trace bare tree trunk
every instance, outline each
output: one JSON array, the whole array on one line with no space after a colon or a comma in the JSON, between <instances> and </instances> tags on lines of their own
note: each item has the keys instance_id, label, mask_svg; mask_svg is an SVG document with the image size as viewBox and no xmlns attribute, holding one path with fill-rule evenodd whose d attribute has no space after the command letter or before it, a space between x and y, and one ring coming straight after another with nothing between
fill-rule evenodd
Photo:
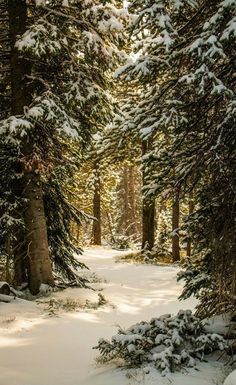
<instances>
[{"instance_id":1,"label":"bare tree trunk","mask_svg":"<svg viewBox=\"0 0 236 385\"><path fill-rule=\"evenodd\" d=\"M153 247L155 242L155 197L151 197L151 198L143 196L142 220L142 250L144 249L148 250L152 250ZM142 142L142 155L144 156L147 152L147 151L151 149L151 144L149 140L147 140ZM143 186L145 183L145 179L147 175L144 169L143 172Z\"/></svg>"},{"instance_id":2,"label":"bare tree trunk","mask_svg":"<svg viewBox=\"0 0 236 385\"><path fill-rule=\"evenodd\" d=\"M25 184L24 195L27 201L27 206L24 217L26 232L27 254L29 258L30 280L30 289L33 294L37 294L40 288L41 284L47 284L53 287L54 282L51 263L49 255L46 220L44 209L42 185L39 176L34 172L30 172L24 176L24 180Z\"/></svg>"},{"instance_id":3,"label":"bare tree trunk","mask_svg":"<svg viewBox=\"0 0 236 385\"><path fill-rule=\"evenodd\" d=\"M100 175L99 164L99 160L94 161L94 166L95 182L94 186L93 207L93 216L97 219L93 222L92 233L92 243L95 245L101 245L101 184Z\"/></svg>"},{"instance_id":4,"label":"bare tree trunk","mask_svg":"<svg viewBox=\"0 0 236 385\"><path fill-rule=\"evenodd\" d=\"M53 285L54 283L48 245L46 221L43 202L43 196L42 185L39 172L35 166L28 168L25 165L22 169L24 175L21 182L21 186L15 186L16 192L20 194L27 199L27 206L24 214L25 230L26 228L25 244L22 240L23 236L19 233L17 243L20 245L25 245L25 252L22 252L22 247L15 247L15 267L19 270L15 276L16 280L18 281L24 278L25 271L20 271L24 264L22 259L26 258L26 249L29 262L30 282L31 293L36 294L39 290L42 283ZM27 87L26 76L31 74L31 63L22 57L14 46L18 35L22 35L26 31L27 23L27 5L26 0L8 0L9 27L10 31L11 49L11 78L12 100L12 114L17 115L23 114L25 106L29 105L31 101L32 90ZM29 137L23 141L22 150L22 158L30 158L32 154L33 145L32 138Z\"/></svg>"},{"instance_id":5,"label":"bare tree trunk","mask_svg":"<svg viewBox=\"0 0 236 385\"><path fill-rule=\"evenodd\" d=\"M130 227L130 235L131 235L135 238L136 238L138 233L137 224L137 218L135 204L135 191L134 172L134 166L129 166L128 171L128 176L129 186L128 190L129 198L129 208L130 213L129 217Z\"/></svg>"},{"instance_id":6,"label":"bare tree trunk","mask_svg":"<svg viewBox=\"0 0 236 385\"><path fill-rule=\"evenodd\" d=\"M172 240L172 254L173 262L179 261L180 259L180 252L179 237L178 233L179 225L180 209L179 204L179 194L178 192L174 194L172 210L172 233L173 231Z\"/></svg>"},{"instance_id":7,"label":"bare tree trunk","mask_svg":"<svg viewBox=\"0 0 236 385\"><path fill-rule=\"evenodd\" d=\"M142 223L142 249L152 250L155 240L154 231L155 233L155 201L153 200L143 199Z\"/></svg>"},{"instance_id":8,"label":"bare tree trunk","mask_svg":"<svg viewBox=\"0 0 236 385\"><path fill-rule=\"evenodd\" d=\"M123 199L124 203L123 210L123 220L122 227L124 228L126 236L130 235L130 230L129 226L130 222L129 213L129 188L128 171L128 167L125 165L123 169Z\"/></svg>"},{"instance_id":9,"label":"bare tree trunk","mask_svg":"<svg viewBox=\"0 0 236 385\"><path fill-rule=\"evenodd\" d=\"M122 233L124 235L130 235L129 232L129 223L130 225L129 218L129 196L128 175L128 168L125 164L122 169L121 180L119 188L119 197L122 203L121 204L121 209L119 218L118 223L118 233Z\"/></svg>"},{"instance_id":10,"label":"bare tree trunk","mask_svg":"<svg viewBox=\"0 0 236 385\"><path fill-rule=\"evenodd\" d=\"M113 232L112 225L111 216L109 212L107 211L106 210L106 215L108 223L109 233L110 231L111 240L113 243L114 245L116 242L115 237Z\"/></svg>"},{"instance_id":11,"label":"bare tree trunk","mask_svg":"<svg viewBox=\"0 0 236 385\"><path fill-rule=\"evenodd\" d=\"M191 215L193 213L194 209L194 201L193 192L192 190L189 194L189 215ZM191 240L189 239L187 243L187 247L186 252L187 252L187 256L191 257Z\"/></svg>"},{"instance_id":12,"label":"bare tree trunk","mask_svg":"<svg viewBox=\"0 0 236 385\"><path fill-rule=\"evenodd\" d=\"M30 103L29 95L26 95L23 78L25 74L30 74L31 68L30 64L24 60L19 58L19 56L15 48L15 44L17 35L21 35L26 31L27 9L26 1L20 0L18 1L14 0L8 0L9 33L10 38L11 50L10 64L11 66L11 111L13 115L21 115L25 104ZM14 285L19 286L24 282L28 281L28 279L23 261L27 258L27 248L25 242L25 234L23 229L18 229L15 235L15 239L12 246L14 258ZM15 180L12 184L13 195L16 197L22 197L22 180ZM15 172L21 172L21 166L19 162L15 167ZM20 214L16 213L16 214L20 219Z\"/></svg>"}]
</instances>

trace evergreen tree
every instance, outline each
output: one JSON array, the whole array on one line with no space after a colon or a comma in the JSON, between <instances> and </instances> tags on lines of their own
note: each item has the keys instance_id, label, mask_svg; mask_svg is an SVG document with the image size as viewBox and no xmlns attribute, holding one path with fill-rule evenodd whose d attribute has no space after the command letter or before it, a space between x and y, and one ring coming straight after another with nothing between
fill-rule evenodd
<instances>
[{"instance_id":1,"label":"evergreen tree","mask_svg":"<svg viewBox=\"0 0 236 385\"><path fill-rule=\"evenodd\" d=\"M236 6L235 1L174 0L152 1L131 1L131 8L137 15L132 25L133 38L135 42L137 58L122 68L119 75L124 79L131 79L142 87L138 103L132 107L128 121L129 127L136 127L145 134L147 138L152 137L153 149L145 157L146 167L150 169L146 187L146 194L157 194L162 191L171 195L177 189L182 195L194 189L197 205L194 213L190 214L189 221L193 242L197 250L199 269L196 267L192 276L186 274L187 284L184 296L194 293L200 296L202 303L206 303L211 312L219 312L234 304L236 280L234 255L235 245L235 207L233 193L235 186L235 69L235 16ZM206 274L210 274L210 279L202 279ZM192 279L197 283L194 287Z\"/></svg>"},{"instance_id":2,"label":"evergreen tree","mask_svg":"<svg viewBox=\"0 0 236 385\"><path fill-rule=\"evenodd\" d=\"M104 147L109 156L116 161L119 160L125 160L135 165L138 165L142 175L142 187L144 184L149 174L149 170L144 165L140 158L145 156L150 149L152 140L146 138L134 123L134 117L131 112L132 110L132 106L137 102L138 96L141 91L137 82L131 81L130 77L127 77L127 84L123 82L121 74L122 72L122 68L118 68L114 76L120 78L117 94L117 113L114 117L112 125L108 127L105 138L105 143ZM141 250L144 252L149 254L150 250L153 248L155 240L155 198L151 196L142 195L142 233Z\"/></svg>"},{"instance_id":3,"label":"evergreen tree","mask_svg":"<svg viewBox=\"0 0 236 385\"><path fill-rule=\"evenodd\" d=\"M4 87L4 78L1 83L5 98L9 97L9 87L11 91L10 101L6 102L10 109L7 114L1 114L1 147L11 146L12 155L10 159L5 158L6 166L11 171L6 181L8 189L3 189L1 194L10 210L10 204L14 204L14 210L8 213L8 232L1 230L2 236L9 238L11 231L9 223L18 222L22 225L11 244L11 251L21 273L17 278L17 284L28 278L32 293L37 293L42 283L53 285L53 278L50 257L60 270L71 277L72 269L66 267L68 259L75 264L72 254L65 251L70 243L69 222L70 218L79 219L79 214L66 203L65 178L71 179L80 155L90 139L92 131L97 129L96 120L98 110L105 121L109 108L109 79L107 75L115 64L122 56L117 48L121 41L121 32L126 15L124 11L115 7L112 1L100 4L95 1L31 1L7 1L5 10L9 53L7 60L10 82ZM76 157L70 151L72 140L77 142ZM55 230L58 224L57 241L55 241ZM18 203L19 198L22 202L22 208ZM11 160L15 165L10 165Z\"/></svg>"}]
</instances>

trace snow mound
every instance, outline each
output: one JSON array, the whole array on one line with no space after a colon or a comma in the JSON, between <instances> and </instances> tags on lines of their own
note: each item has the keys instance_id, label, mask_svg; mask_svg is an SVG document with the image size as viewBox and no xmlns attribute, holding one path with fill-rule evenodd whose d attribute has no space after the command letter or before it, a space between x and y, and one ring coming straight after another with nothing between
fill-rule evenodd
<instances>
[{"instance_id":1,"label":"snow mound","mask_svg":"<svg viewBox=\"0 0 236 385\"><path fill-rule=\"evenodd\" d=\"M229 374L229 375L226 379L223 385L236 385L236 370L233 371L233 372Z\"/></svg>"}]
</instances>

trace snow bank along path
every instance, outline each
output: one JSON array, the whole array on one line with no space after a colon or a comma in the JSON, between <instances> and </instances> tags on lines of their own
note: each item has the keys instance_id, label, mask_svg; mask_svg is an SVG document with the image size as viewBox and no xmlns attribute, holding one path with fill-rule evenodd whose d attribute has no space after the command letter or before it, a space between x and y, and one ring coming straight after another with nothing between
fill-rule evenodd
<instances>
[{"instance_id":1,"label":"snow bank along path","mask_svg":"<svg viewBox=\"0 0 236 385\"><path fill-rule=\"evenodd\" d=\"M180 309L194 308L194 301L187 301L180 303L177 298L181 291L181 285L177 283L175 278L177 270L175 267L159 267L147 265L139 266L121 263L115 263L114 257L121 255L121 252L102 248L91 248L86 250L82 260L99 276L104 278L108 281L99 285L104 287L103 295L113 303L114 307L105 307L97 310L79 311L63 314L58 317L45 317L35 303L18 300L11 304L0 304L0 385L93 385L170 384L169 380L162 378L151 372L144 380L142 373L135 371L128 379L124 370L115 369L111 366L96 368L94 359L98 353L91 348L96 345L100 337L110 338L117 331L117 325L127 327L142 320L147 320L165 313L175 313ZM173 385L208 385L213 383L212 378L216 378L217 367L204 364L201 372L194 371L190 376L184 377L180 373L174 376ZM97 293L82 289L69 289L57 295L68 297L79 298L84 297L97 298Z\"/></svg>"}]
</instances>

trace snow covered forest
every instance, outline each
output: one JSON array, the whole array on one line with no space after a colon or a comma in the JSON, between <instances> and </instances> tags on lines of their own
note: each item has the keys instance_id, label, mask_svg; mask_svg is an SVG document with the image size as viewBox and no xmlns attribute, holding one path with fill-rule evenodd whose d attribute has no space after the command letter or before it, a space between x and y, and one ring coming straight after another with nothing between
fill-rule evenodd
<instances>
[{"instance_id":1,"label":"snow covered forest","mask_svg":"<svg viewBox=\"0 0 236 385\"><path fill-rule=\"evenodd\" d=\"M0 385L236 385L236 10L236 0L0 0Z\"/></svg>"}]
</instances>

